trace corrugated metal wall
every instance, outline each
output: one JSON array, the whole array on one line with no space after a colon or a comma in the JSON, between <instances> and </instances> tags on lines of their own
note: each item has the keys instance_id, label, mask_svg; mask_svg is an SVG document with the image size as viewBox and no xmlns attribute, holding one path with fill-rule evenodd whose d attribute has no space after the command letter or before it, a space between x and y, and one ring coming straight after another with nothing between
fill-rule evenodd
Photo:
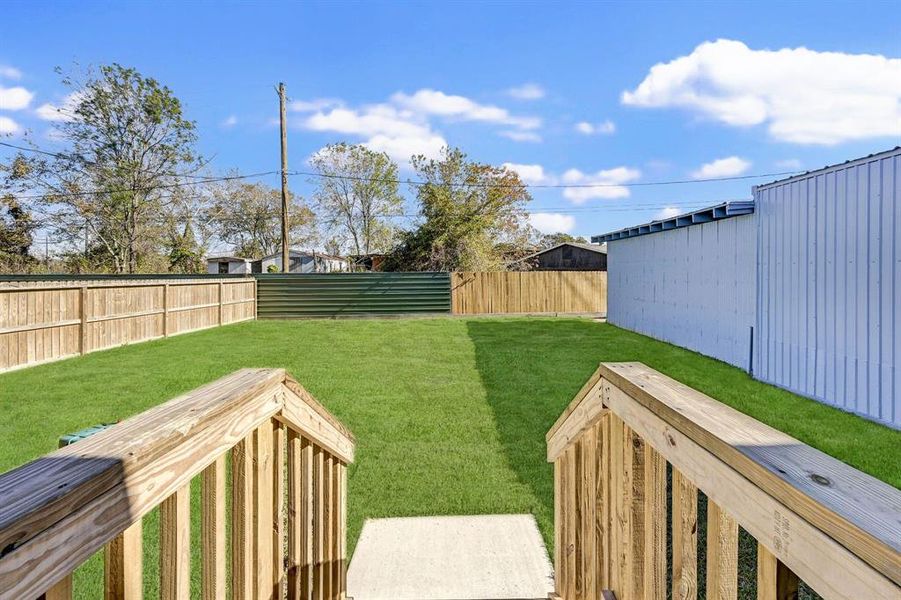
<instances>
[{"instance_id":1,"label":"corrugated metal wall","mask_svg":"<svg viewBox=\"0 0 901 600\"><path fill-rule=\"evenodd\" d=\"M759 225L757 344L754 375L767 382L897 427L901 426L901 150L895 150L754 189Z\"/></svg>"},{"instance_id":2,"label":"corrugated metal wall","mask_svg":"<svg viewBox=\"0 0 901 600\"><path fill-rule=\"evenodd\" d=\"M682 346L746 369L751 361L750 336L755 317L755 230L754 215L746 215L612 242L608 242L608 320L616 325Z\"/></svg>"},{"instance_id":3,"label":"corrugated metal wall","mask_svg":"<svg viewBox=\"0 0 901 600\"><path fill-rule=\"evenodd\" d=\"M430 313L449 313L451 308L450 277L448 273L372 273L288 274L256 274L258 285L258 318L297 318Z\"/></svg>"}]
</instances>

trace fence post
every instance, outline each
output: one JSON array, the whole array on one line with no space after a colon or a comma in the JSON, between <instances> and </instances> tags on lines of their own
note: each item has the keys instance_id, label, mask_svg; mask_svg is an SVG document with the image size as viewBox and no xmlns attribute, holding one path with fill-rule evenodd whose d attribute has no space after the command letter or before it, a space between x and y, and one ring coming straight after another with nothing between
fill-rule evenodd
<instances>
[{"instance_id":1,"label":"fence post","mask_svg":"<svg viewBox=\"0 0 901 600\"><path fill-rule=\"evenodd\" d=\"M224 282L220 280L218 284L218 324L220 327L223 323L223 311L224 309L223 300Z\"/></svg>"},{"instance_id":2,"label":"fence post","mask_svg":"<svg viewBox=\"0 0 901 600\"><path fill-rule=\"evenodd\" d=\"M169 333L169 292L170 286L167 282L163 287L163 337L168 337Z\"/></svg>"},{"instance_id":3,"label":"fence post","mask_svg":"<svg viewBox=\"0 0 901 600\"><path fill-rule=\"evenodd\" d=\"M83 355L87 353L87 287L83 285L80 289L79 311L80 313L79 340L79 353Z\"/></svg>"}]
</instances>

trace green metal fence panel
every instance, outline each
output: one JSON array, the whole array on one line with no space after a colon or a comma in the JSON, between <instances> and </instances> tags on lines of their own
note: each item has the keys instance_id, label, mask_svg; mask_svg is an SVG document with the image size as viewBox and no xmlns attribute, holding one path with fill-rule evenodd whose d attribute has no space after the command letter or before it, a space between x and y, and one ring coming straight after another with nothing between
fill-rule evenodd
<instances>
[{"instance_id":1,"label":"green metal fence panel","mask_svg":"<svg viewBox=\"0 0 901 600\"><path fill-rule=\"evenodd\" d=\"M299 274L257 274L257 318L302 318L380 315L393 315L451 313L450 275L446 273L423 272L395 273L368 272L361 273Z\"/></svg>"}]
</instances>

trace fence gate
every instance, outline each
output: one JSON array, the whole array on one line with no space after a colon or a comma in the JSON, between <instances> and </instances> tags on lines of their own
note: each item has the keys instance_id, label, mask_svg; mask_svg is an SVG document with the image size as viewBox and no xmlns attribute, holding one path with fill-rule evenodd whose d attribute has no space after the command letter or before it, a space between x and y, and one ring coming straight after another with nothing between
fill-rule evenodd
<instances>
[{"instance_id":1,"label":"fence gate","mask_svg":"<svg viewBox=\"0 0 901 600\"><path fill-rule=\"evenodd\" d=\"M400 273L374 272L370 273L290 274L256 274L258 288L258 318L293 318L450 313L451 307L450 277L448 273L420 272Z\"/></svg>"}]
</instances>

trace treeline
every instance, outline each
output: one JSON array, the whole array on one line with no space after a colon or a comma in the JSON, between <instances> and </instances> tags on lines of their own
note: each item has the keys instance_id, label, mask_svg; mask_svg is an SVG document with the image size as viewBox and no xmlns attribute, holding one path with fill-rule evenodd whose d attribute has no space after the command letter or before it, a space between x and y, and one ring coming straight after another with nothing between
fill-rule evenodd
<instances>
[{"instance_id":1,"label":"treeline","mask_svg":"<svg viewBox=\"0 0 901 600\"><path fill-rule=\"evenodd\" d=\"M122 273L161 272L186 273L204 272L208 248L227 246L237 255L255 259L277 252L281 244L281 199L279 190L236 172L215 173L199 151L196 123L184 116L182 104L169 88L131 68L113 64L61 79L70 89L69 101L59 108L52 136L64 149L51 153L29 144L0 164L0 272L56 271ZM526 207L531 200L528 188L514 171L470 160L459 148L445 148L438 158L411 157L413 175L402 181L397 164L386 155L355 144L335 143L322 149L311 158L313 194L308 198L293 194L289 199L289 227L291 247L317 248L334 255L363 256L374 253L386 255L385 268L393 270L496 270L542 247L572 238L563 234L542 237L529 225ZM53 263L36 259L34 245L37 231L55 238Z\"/></svg>"}]
</instances>

